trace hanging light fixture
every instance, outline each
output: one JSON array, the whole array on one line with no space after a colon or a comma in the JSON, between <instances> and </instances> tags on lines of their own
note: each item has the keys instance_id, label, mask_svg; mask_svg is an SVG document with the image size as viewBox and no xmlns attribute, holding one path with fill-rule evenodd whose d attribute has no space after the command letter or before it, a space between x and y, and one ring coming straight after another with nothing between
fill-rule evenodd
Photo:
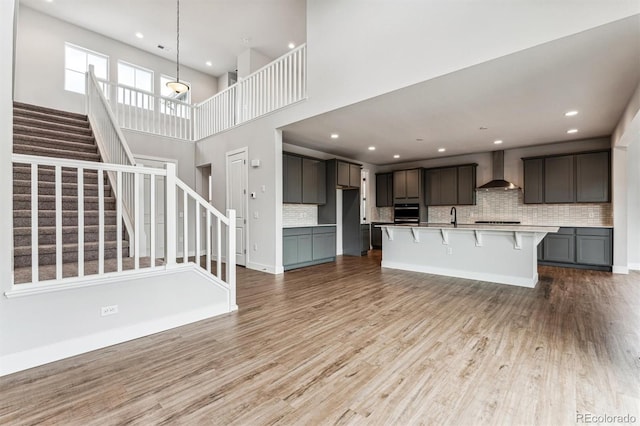
<instances>
[{"instance_id":1,"label":"hanging light fixture","mask_svg":"<svg viewBox=\"0 0 640 426\"><path fill-rule=\"evenodd\" d=\"M185 93L189 90L189 86L183 82L180 81L179 76L179 43L180 21L180 2L181 1L177 0L177 27L176 58L176 80L174 81L167 82L166 86L178 95Z\"/></svg>"}]
</instances>

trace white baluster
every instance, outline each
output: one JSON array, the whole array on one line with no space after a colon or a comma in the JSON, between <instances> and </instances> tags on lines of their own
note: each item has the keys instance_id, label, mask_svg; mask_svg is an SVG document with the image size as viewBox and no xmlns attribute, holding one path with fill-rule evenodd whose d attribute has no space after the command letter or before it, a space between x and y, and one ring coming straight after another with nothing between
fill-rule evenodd
<instances>
[{"instance_id":1,"label":"white baluster","mask_svg":"<svg viewBox=\"0 0 640 426\"><path fill-rule=\"evenodd\" d=\"M165 164L166 172L166 177L165 182L166 186L165 205L165 229L166 233L165 242L165 261L168 266L173 266L176 262L176 223L176 185L175 164L169 163Z\"/></svg>"},{"instance_id":2,"label":"white baluster","mask_svg":"<svg viewBox=\"0 0 640 426\"><path fill-rule=\"evenodd\" d=\"M207 232L206 239L206 268L209 273L211 272L211 231L212 233L211 224L211 213L205 209L206 213L206 234Z\"/></svg>"},{"instance_id":3,"label":"white baluster","mask_svg":"<svg viewBox=\"0 0 640 426\"><path fill-rule=\"evenodd\" d=\"M31 164L31 253L32 275L32 282L35 283L39 281L39 234L38 223L39 219L38 206L38 164Z\"/></svg>"},{"instance_id":4,"label":"white baluster","mask_svg":"<svg viewBox=\"0 0 640 426\"><path fill-rule=\"evenodd\" d=\"M217 269L216 276L222 280L221 268L222 262L222 252L221 243L222 239L221 228L221 221L220 217L217 217L216 238L216 254L217 252L216 260L217 266L216 271Z\"/></svg>"},{"instance_id":5,"label":"white baluster","mask_svg":"<svg viewBox=\"0 0 640 426\"><path fill-rule=\"evenodd\" d=\"M150 177L150 266L155 268L156 251L155 253L156 245L156 238L155 207L155 175L151 174Z\"/></svg>"},{"instance_id":6,"label":"white baluster","mask_svg":"<svg viewBox=\"0 0 640 426\"><path fill-rule=\"evenodd\" d=\"M98 274L104 274L104 256L105 250L104 243L105 245L104 236L104 179L103 170L99 168L98 173L98 242Z\"/></svg>"},{"instance_id":7,"label":"white baluster","mask_svg":"<svg viewBox=\"0 0 640 426\"><path fill-rule=\"evenodd\" d=\"M188 201L187 194L186 190L183 190L183 262L184 264L188 263Z\"/></svg>"},{"instance_id":8,"label":"white baluster","mask_svg":"<svg viewBox=\"0 0 640 426\"><path fill-rule=\"evenodd\" d=\"M235 256L236 248L236 239L235 235L236 231L236 214L234 209L227 209L226 214L228 218L229 222L227 236L227 251L226 274L226 279L229 289L229 309L235 309L236 303L236 260Z\"/></svg>"},{"instance_id":9,"label":"white baluster","mask_svg":"<svg viewBox=\"0 0 640 426\"><path fill-rule=\"evenodd\" d=\"M78 249L77 253L78 271L78 277L84 277L84 178L84 169L80 166L77 170L77 200L78 204L77 213L78 239Z\"/></svg>"},{"instance_id":10,"label":"white baluster","mask_svg":"<svg viewBox=\"0 0 640 426\"><path fill-rule=\"evenodd\" d=\"M116 174L116 221L117 261L117 271L121 272L123 267L122 254L122 221L123 187L122 182L123 176L122 171L118 170Z\"/></svg>"},{"instance_id":11,"label":"white baluster","mask_svg":"<svg viewBox=\"0 0 640 426\"><path fill-rule=\"evenodd\" d=\"M63 276L63 251L62 228L62 168L58 164L55 168L55 188L56 232L56 279L60 280Z\"/></svg>"}]
</instances>

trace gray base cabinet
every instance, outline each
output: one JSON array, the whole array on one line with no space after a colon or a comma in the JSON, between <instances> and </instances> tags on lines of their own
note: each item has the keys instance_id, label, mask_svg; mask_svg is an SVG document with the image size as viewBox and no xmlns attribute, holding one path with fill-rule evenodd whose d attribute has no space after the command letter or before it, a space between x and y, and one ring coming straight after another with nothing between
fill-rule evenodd
<instances>
[{"instance_id":1,"label":"gray base cabinet","mask_svg":"<svg viewBox=\"0 0 640 426\"><path fill-rule=\"evenodd\" d=\"M335 261L336 251L336 226L327 226L325 227L313 227L287 228L283 229L283 265L285 271L297 268Z\"/></svg>"},{"instance_id":2,"label":"gray base cabinet","mask_svg":"<svg viewBox=\"0 0 640 426\"><path fill-rule=\"evenodd\" d=\"M612 246L613 231L609 228L560 228L559 232L548 234L538 246L538 260L540 264L590 269L611 270L613 258Z\"/></svg>"},{"instance_id":3,"label":"gray base cabinet","mask_svg":"<svg viewBox=\"0 0 640 426\"><path fill-rule=\"evenodd\" d=\"M361 224L361 255L366 256L371 246L370 240L371 238L370 224Z\"/></svg>"}]
</instances>

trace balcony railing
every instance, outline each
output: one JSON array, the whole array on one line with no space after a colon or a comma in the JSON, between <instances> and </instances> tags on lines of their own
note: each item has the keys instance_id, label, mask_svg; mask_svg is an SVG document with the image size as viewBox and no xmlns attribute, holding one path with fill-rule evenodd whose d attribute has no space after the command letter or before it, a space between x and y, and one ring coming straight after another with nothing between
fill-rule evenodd
<instances>
[{"instance_id":1,"label":"balcony railing","mask_svg":"<svg viewBox=\"0 0 640 426\"><path fill-rule=\"evenodd\" d=\"M193 105L171 98L159 96L153 93L106 81L99 80L104 96L108 101L116 121L121 128L149 133L189 141L199 140L262 116L305 99L307 95L306 54L306 45L302 45L199 104Z\"/></svg>"}]
</instances>

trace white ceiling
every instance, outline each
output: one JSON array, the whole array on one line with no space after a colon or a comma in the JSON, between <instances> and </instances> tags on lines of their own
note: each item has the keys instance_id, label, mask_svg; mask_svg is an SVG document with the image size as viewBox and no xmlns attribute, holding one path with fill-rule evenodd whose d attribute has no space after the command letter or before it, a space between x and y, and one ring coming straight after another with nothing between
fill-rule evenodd
<instances>
[{"instance_id":1,"label":"white ceiling","mask_svg":"<svg viewBox=\"0 0 640 426\"><path fill-rule=\"evenodd\" d=\"M289 125L283 128L285 142L373 164L388 164L448 156L610 135L640 80L640 14L629 18L532 48ZM578 109L579 115L565 118L564 112ZM339 140L330 140L330 133L339 133ZM580 130L575 134L566 134L571 127ZM494 145L493 140L503 140L502 145ZM447 152L439 153L437 148L445 148ZM375 151L369 151L368 146L376 146ZM400 154L400 159L394 159L393 154Z\"/></svg>"},{"instance_id":2,"label":"white ceiling","mask_svg":"<svg viewBox=\"0 0 640 426\"><path fill-rule=\"evenodd\" d=\"M252 48L267 56L275 59L288 51L290 41L298 45L306 42L306 0L180 0L180 63L203 72L216 76L236 69L237 56L248 48ZM50 2L43 0L20 0L22 4L58 18L171 60L175 60L177 0L54 0ZM158 44L171 48L169 52L158 49ZM135 38L136 31L145 35L143 39ZM211 67L205 65L206 60L213 62Z\"/></svg>"}]
</instances>

